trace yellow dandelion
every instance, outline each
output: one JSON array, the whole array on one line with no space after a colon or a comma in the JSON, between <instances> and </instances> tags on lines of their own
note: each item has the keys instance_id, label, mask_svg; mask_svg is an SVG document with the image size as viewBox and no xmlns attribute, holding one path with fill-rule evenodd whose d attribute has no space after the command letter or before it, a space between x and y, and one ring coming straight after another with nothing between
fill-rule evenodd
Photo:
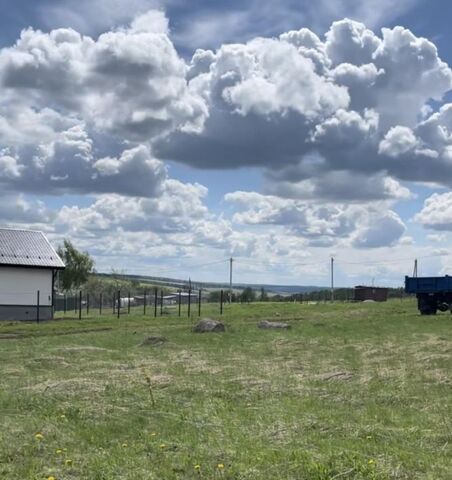
<instances>
[{"instance_id":1,"label":"yellow dandelion","mask_svg":"<svg viewBox=\"0 0 452 480\"><path fill-rule=\"evenodd\" d=\"M369 459L368 462L369 465L375 464L375 461L373 459Z\"/></svg>"},{"instance_id":2,"label":"yellow dandelion","mask_svg":"<svg viewBox=\"0 0 452 480\"><path fill-rule=\"evenodd\" d=\"M200 470L201 468L202 467L198 464L194 465L194 467L195 470Z\"/></svg>"},{"instance_id":3,"label":"yellow dandelion","mask_svg":"<svg viewBox=\"0 0 452 480\"><path fill-rule=\"evenodd\" d=\"M65 461L65 465L67 466L71 466L73 462L71 459L66 459Z\"/></svg>"},{"instance_id":4,"label":"yellow dandelion","mask_svg":"<svg viewBox=\"0 0 452 480\"><path fill-rule=\"evenodd\" d=\"M47 479L48 480L56 480L56 477L52 476L48 476Z\"/></svg>"},{"instance_id":5,"label":"yellow dandelion","mask_svg":"<svg viewBox=\"0 0 452 480\"><path fill-rule=\"evenodd\" d=\"M219 463L217 466L217 467L219 470L223 470L225 467L223 463Z\"/></svg>"},{"instance_id":6,"label":"yellow dandelion","mask_svg":"<svg viewBox=\"0 0 452 480\"><path fill-rule=\"evenodd\" d=\"M162 443L162 445L161 443L159 447L162 449L166 448L166 444Z\"/></svg>"},{"instance_id":7,"label":"yellow dandelion","mask_svg":"<svg viewBox=\"0 0 452 480\"><path fill-rule=\"evenodd\" d=\"M35 434L35 439L40 440L42 440L44 437L42 433L39 432Z\"/></svg>"},{"instance_id":8,"label":"yellow dandelion","mask_svg":"<svg viewBox=\"0 0 452 480\"><path fill-rule=\"evenodd\" d=\"M55 452L57 454L62 454L63 452L63 450L61 449L56 449Z\"/></svg>"}]
</instances>

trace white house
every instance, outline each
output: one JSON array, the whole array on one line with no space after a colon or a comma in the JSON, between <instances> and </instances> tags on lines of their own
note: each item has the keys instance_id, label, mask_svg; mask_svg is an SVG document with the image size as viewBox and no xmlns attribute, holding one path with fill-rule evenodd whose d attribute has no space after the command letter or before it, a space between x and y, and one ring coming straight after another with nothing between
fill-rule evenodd
<instances>
[{"instance_id":1,"label":"white house","mask_svg":"<svg viewBox=\"0 0 452 480\"><path fill-rule=\"evenodd\" d=\"M0 320L43 320L53 318L54 292L55 281L57 272L65 267L63 262L42 232L0 228Z\"/></svg>"}]
</instances>

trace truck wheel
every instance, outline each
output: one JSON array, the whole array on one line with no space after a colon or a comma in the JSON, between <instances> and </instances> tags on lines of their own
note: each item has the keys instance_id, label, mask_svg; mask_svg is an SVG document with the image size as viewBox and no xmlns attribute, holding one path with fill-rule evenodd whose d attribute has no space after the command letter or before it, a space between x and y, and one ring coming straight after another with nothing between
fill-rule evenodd
<instances>
[{"instance_id":1,"label":"truck wheel","mask_svg":"<svg viewBox=\"0 0 452 480\"><path fill-rule=\"evenodd\" d=\"M421 315L436 315L437 311L437 306L431 303L423 303L419 308Z\"/></svg>"},{"instance_id":2,"label":"truck wheel","mask_svg":"<svg viewBox=\"0 0 452 480\"><path fill-rule=\"evenodd\" d=\"M421 315L432 315L436 314L436 311L433 311L435 310L427 306L424 306L420 311Z\"/></svg>"},{"instance_id":3,"label":"truck wheel","mask_svg":"<svg viewBox=\"0 0 452 480\"><path fill-rule=\"evenodd\" d=\"M438 305L438 309L442 312L444 312L448 311L450 307L448 303L443 302Z\"/></svg>"}]
</instances>

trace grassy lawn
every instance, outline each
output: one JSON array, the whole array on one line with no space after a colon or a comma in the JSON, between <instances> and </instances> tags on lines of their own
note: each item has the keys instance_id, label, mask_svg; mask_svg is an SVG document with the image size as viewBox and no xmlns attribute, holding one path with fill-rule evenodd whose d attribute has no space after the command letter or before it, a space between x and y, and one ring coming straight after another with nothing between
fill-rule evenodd
<instances>
[{"instance_id":1,"label":"grassy lawn","mask_svg":"<svg viewBox=\"0 0 452 480\"><path fill-rule=\"evenodd\" d=\"M141 310L119 319L106 314L102 318L66 319L38 325L0 323L0 479L134 479L309 479L452 479L452 317L449 313L431 317L419 317L414 302L407 300L378 304L328 305L263 304L226 306L223 318L228 330L221 334L195 334L190 331L197 318L171 316L143 318ZM265 331L255 328L260 319L285 320L293 326L290 331ZM169 341L159 346L140 346L146 335L163 334ZM218 308L204 307L206 317L218 318Z\"/></svg>"}]
</instances>

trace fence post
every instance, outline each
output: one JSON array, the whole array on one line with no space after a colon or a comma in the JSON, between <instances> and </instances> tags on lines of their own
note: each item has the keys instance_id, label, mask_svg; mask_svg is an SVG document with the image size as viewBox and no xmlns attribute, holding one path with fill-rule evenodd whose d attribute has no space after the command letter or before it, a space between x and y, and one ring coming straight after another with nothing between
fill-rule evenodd
<instances>
[{"instance_id":1,"label":"fence post","mask_svg":"<svg viewBox=\"0 0 452 480\"><path fill-rule=\"evenodd\" d=\"M220 313L222 316L223 312L223 300L224 296L223 298L224 293L223 290L221 290L220 295Z\"/></svg>"},{"instance_id":2,"label":"fence post","mask_svg":"<svg viewBox=\"0 0 452 480\"><path fill-rule=\"evenodd\" d=\"M65 292L64 297L64 313L66 316L67 310L67 296Z\"/></svg>"},{"instance_id":3,"label":"fence post","mask_svg":"<svg viewBox=\"0 0 452 480\"><path fill-rule=\"evenodd\" d=\"M158 296L158 292L157 288L155 288L154 293L154 317L157 317L157 308Z\"/></svg>"},{"instance_id":4,"label":"fence post","mask_svg":"<svg viewBox=\"0 0 452 480\"><path fill-rule=\"evenodd\" d=\"M78 302L77 299L77 295L78 294L74 293L74 312L76 315L77 311Z\"/></svg>"},{"instance_id":5,"label":"fence post","mask_svg":"<svg viewBox=\"0 0 452 480\"><path fill-rule=\"evenodd\" d=\"M178 315L180 318L181 314L181 290L179 290L178 295Z\"/></svg>"},{"instance_id":6,"label":"fence post","mask_svg":"<svg viewBox=\"0 0 452 480\"><path fill-rule=\"evenodd\" d=\"M40 321L40 292L38 289L37 294L37 306L36 315L37 323L41 322Z\"/></svg>"},{"instance_id":7,"label":"fence post","mask_svg":"<svg viewBox=\"0 0 452 480\"><path fill-rule=\"evenodd\" d=\"M113 295L112 303L113 309L113 314L115 314L116 310L115 311L116 297L114 292Z\"/></svg>"},{"instance_id":8,"label":"fence post","mask_svg":"<svg viewBox=\"0 0 452 480\"><path fill-rule=\"evenodd\" d=\"M188 317L190 317L191 309L191 289L189 289L188 296Z\"/></svg>"},{"instance_id":9,"label":"fence post","mask_svg":"<svg viewBox=\"0 0 452 480\"><path fill-rule=\"evenodd\" d=\"M130 314L130 298L131 300L130 294L130 290L128 293L128 314Z\"/></svg>"},{"instance_id":10,"label":"fence post","mask_svg":"<svg viewBox=\"0 0 452 480\"><path fill-rule=\"evenodd\" d=\"M118 298L117 311L117 318L120 318L121 301L121 299L120 291L119 289L117 293L118 295L117 300Z\"/></svg>"},{"instance_id":11,"label":"fence post","mask_svg":"<svg viewBox=\"0 0 452 480\"><path fill-rule=\"evenodd\" d=\"M163 315L163 290L161 290L160 301L160 315Z\"/></svg>"},{"instance_id":12,"label":"fence post","mask_svg":"<svg viewBox=\"0 0 452 480\"><path fill-rule=\"evenodd\" d=\"M81 319L82 313L82 292L80 289L79 294L79 320Z\"/></svg>"},{"instance_id":13,"label":"fence post","mask_svg":"<svg viewBox=\"0 0 452 480\"><path fill-rule=\"evenodd\" d=\"M198 315L200 318L201 314L201 289L199 289L198 298Z\"/></svg>"},{"instance_id":14,"label":"fence post","mask_svg":"<svg viewBox=\"0 0 452 480\"><path fill-rule=\"evenodd\" d=\"M90 296L89 298L89 293L87 293L86 298L87 305L86 306L86 312L88 316L89 313L89 302Z\"/></svg>"},{"instance_id":15,"label":"fence post","mask_svg":"<svg viewBox=\"0 0 452 480\"><path fill-rule=\"evenodd\" d=\"M101 291L99 301L99 315L102 315L102 308L103 298L103 294Z\"/></svg>"},{"instance_id":16,"label":"fence post","mask_svg":"<svg viewBox=\"0 0 452 480\"><path fill-rule=\"evenodd\" d=\"M146 289L144 292L144 315L146 315Z\"/></svg>"}]
</instances>

